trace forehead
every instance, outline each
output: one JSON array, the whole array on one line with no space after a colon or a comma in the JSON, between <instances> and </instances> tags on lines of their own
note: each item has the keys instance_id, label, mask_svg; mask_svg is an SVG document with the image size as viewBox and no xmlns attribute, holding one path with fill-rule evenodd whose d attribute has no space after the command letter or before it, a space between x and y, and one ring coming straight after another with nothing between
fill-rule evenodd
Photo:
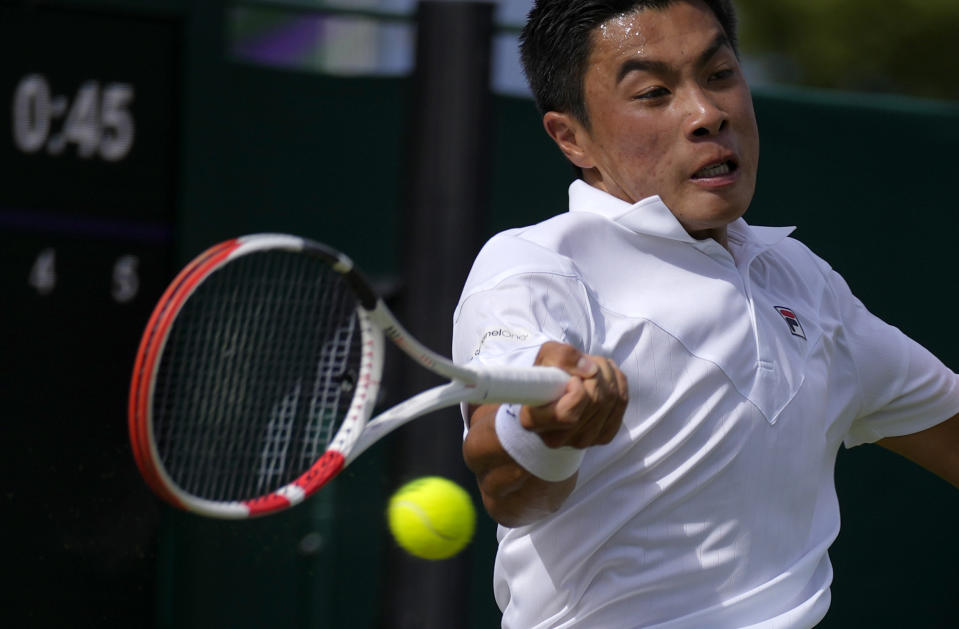
<instances>
[{"instance_id":1,"label":"forehead","mask_svg":"<svg viewBox=\"0 0 959 629\"><path fill-rule=\"evenodd\" d=\"M660 8L645 8L631 10L613 17L596 27L591 34L590 65L607 61L636 56L648 57L676 58L681 61L683 56L697 54L697 44L712 42L723 31L718 19L704 3L698 0L679 0Z\"/></svg>"}]
</instances>

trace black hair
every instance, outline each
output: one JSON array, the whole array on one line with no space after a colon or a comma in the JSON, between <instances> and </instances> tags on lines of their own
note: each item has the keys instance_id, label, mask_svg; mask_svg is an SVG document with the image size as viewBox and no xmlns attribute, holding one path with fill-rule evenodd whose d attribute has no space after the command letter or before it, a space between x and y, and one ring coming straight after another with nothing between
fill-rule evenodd
<instances>
[{"instance_id":1,"label":"black hair","mask_svg":"<svg viewBox=\"0 0 959 629\"><path fill-rule=\"evenodd\" d=\"M612 18L634 10L663 9L679 0L536 0L520 38L521 61L537 106L541 113L556 111L570 114L588 127L589 119L585 103L583 83L591 48L591 36L594 29ZM738 55L735 11L730 0L702 0L717 18L734 52Z\"/></svg>"}]
</instances>

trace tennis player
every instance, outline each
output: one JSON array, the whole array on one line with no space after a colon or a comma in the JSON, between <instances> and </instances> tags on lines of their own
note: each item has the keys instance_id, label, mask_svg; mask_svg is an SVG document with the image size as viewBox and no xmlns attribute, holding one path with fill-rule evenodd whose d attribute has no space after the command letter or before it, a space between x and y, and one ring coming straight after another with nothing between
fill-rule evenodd
<instances>
[{"instance_id":1,"label":"tennis player","mask_svg":"<svg viewBox=\"0 0 959 629\"><path fill-rule=\"evenodd\" d=\"M508 405L469 407L464 458L476 475L487 510L500 523L493 589L506 628L812 628L829 609L832 571L827 551L839 532L839 513L833 475L838 448L872 442L904 455L959 486L959 378L928 351L867 311L836 272L782 228L749 226L742 218L754 194L759 151L756 119L737 54L734 12L729 0L541 0L534 5L522 36L522 59L548 135L582 175L569 187L569 211L536 225L499 233L479 253L455 313L454 356L459 363L560 366L575 376L558 402L537 408Z\"/></svg>"}]
</instances>

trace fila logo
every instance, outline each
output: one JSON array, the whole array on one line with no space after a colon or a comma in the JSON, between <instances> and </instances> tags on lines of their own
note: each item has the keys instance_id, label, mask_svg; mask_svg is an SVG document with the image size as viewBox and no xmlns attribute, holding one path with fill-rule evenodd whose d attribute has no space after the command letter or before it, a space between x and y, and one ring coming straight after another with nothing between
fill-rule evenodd
<instances>
[{"instance_id":1,"label":"fila logo","mask_svg":"<svg viewBox=\"0 0 959 629\"><path fill-rule=\"evenodd\" d=\"M776 311L779 313L787 324L792 334L805 340L806 338L803 328L797 316L790 308L779 306L775 306Z\"/></svg>"}]
</instances>

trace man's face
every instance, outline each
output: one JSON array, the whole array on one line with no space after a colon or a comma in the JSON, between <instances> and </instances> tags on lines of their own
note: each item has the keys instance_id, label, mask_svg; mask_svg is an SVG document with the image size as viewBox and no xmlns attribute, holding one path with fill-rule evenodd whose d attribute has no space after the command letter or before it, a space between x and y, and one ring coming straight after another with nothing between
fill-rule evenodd
<instances>
[{"instance_id":1,"label":"man's face","mask_svg":"<svg viewBox=\"0 0 959 629\"><path fill-rule=\"evenodd\" d=\"M754 193L759 150L758 132L751 97L737 59L713 13L699 0L681 0L662 10L651 9L628 13L606 22L594 31L590 58L584 80L585 101L590 123L588 129L568 115L551 112L544 120L545 126L569 158L582 169L587 182L631 203L658 194L688 232L696 238L714 237L725 245L725 226L745 213Z\"/></svg>"}]
</instances>

